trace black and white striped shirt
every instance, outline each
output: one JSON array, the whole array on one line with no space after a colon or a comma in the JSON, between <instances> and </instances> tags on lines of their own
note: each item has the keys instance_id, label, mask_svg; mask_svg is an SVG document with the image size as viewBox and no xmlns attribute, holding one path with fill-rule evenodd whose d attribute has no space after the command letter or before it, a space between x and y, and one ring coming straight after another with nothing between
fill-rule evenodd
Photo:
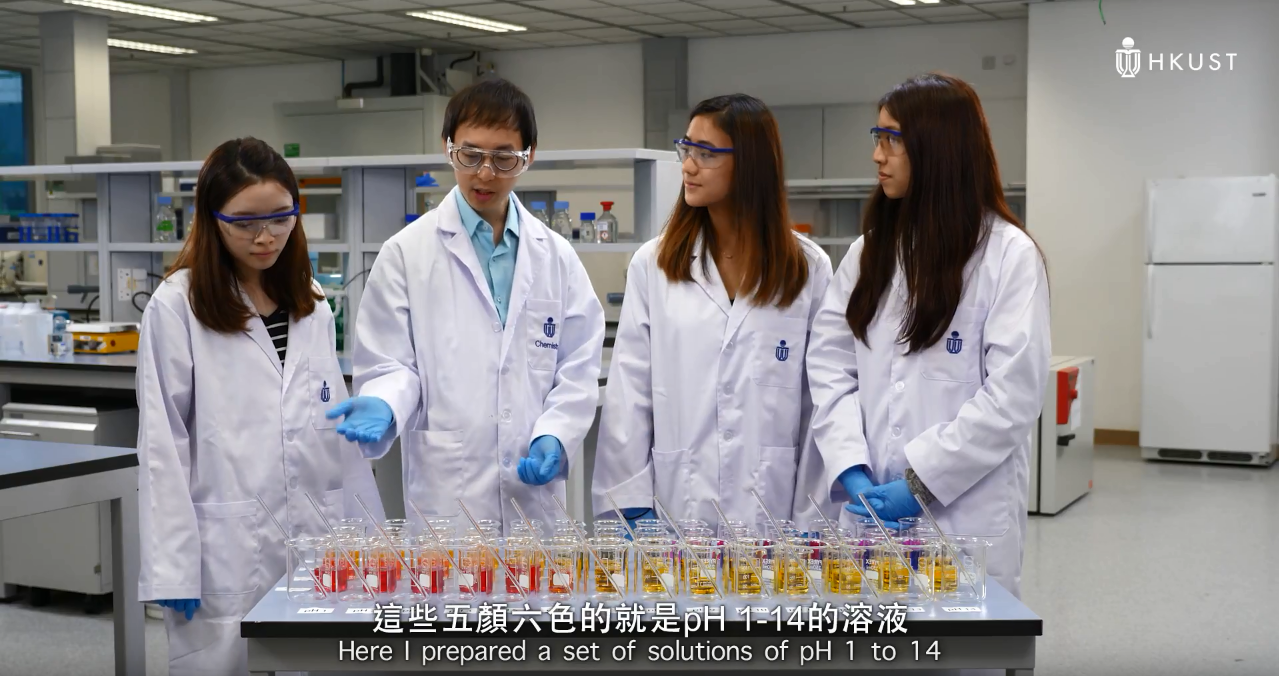
<instances>
[{"instance_id":1,"label":"black and white striped shirt","mask_svg":"<svg viewBox=\"0 0 1279 676\"><path fill-rule=\"evenodd\" d=\"M269 316L261 316L271 338L281 363L285 362L288 333L289 314L281 307Z\"/></svg>"}]
</instances>

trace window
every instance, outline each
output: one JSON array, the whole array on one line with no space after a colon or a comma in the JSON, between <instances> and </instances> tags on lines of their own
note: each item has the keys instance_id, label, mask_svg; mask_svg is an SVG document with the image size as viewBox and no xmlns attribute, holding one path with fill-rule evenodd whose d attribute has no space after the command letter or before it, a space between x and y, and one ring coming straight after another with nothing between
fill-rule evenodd
<instances>
[{"instance_id":1,"label":"window","mask_svg":"<svg viewBox=\"0 0 1279 676\"><path fill-rule=\"evenodd\" d=\"M25 70L0 68L0 166L26 165L32 163L30 72ZM30 211L32 194L31 183L22 181L0 182L0 216Z\"/></svg>"}]
</instances>

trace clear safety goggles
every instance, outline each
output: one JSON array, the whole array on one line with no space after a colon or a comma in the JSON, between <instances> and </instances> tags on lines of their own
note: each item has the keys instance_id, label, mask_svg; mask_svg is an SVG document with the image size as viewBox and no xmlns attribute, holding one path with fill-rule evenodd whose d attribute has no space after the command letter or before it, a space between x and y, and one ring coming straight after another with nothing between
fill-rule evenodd
<instances>
[{"instance_id":1,"label":"clear safety goggles","mask_svg":"<svg viewBox=\"0 0 1279 676\"><path fill-rule=\"evenodd\" d=\"M894 155L898 155L905 152L904 140L900 131L891 129L876 127L872 127L870 131L871 138L875 147L882 147L889 154Z\"/></svg>"},{"instance_id":2,"label":"clear safety goggles","mask_svg":"<svg viewBox=\"0 0 1279 676\"><path fill-rule=\"evenodd\" d=\"M719 148L697 143L687 139L676 139L674 143L679 160L681 164L691 158L696 165L701 168L712 169L722 165L724 161L735 150L731 148Z\"/></svg>"},{"instance_id":3,"label":"clear safety goggles","mask_svg":"<svg viewBox=\"0 0 1279 676\"><path fill-rule=\"evenodd\" d=\"M230 216L214 211L214 215L222 222L226 224L231 234L244 239L256 239L264 229L274 237L279 237L289 233L296 225L299 213L299 206L295 203L291 210L267 215Z\"/></svg>"},{"instance_id":4,"label":"clear safety goggles","mask_svg":"<svg viewBox=\"0 0 1279 676\"><path fill-rule=\"evenodd\" d=\"M471 174L479 174L486 164L496 176L513 177L521 175L528 167L531 148L520 151L511 151L507 150L495 151L463 146L455 146L451 139L447 139L447 149L450 165L456 170Z\"/></svg>"}]
</instances>

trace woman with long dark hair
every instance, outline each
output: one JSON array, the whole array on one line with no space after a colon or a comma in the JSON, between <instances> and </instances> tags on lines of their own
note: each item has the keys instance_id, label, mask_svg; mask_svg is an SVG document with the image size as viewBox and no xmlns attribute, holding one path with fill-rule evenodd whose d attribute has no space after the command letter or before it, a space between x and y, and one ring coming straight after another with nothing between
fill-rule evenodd
<instances>
[{"instance_id":1,"label":"woman with long dark hair","mask_svg":"<svg viewBox=\"0 0 1279 676\"><path fill-rule=\"evenodd\" d=\"M832 272L828 256L812 242L794 233L788 217L780 137L773 114L757 99L741 94L711 98L693 109L686 134L676 145L683 163L683 191L662 236L643 245L629 264L625 298L612 356L598 440L593 486L595 512L611 513L610 493L632 520L652 509L655 495L676 517L718 521L712 501L719 498L727 516L761 526L766 519L748 490L754 487L778 518L790 517L797 466L805 436L808 398L803 365L810 324Z\"/></svg>"},{"instance_id":2,"label":"woman with long dark hair","mask_svg":"<svg viewBox=\"0 0 1279 676\"><path fill-rule=\"evenodd\" d=\"M1050 359L1049 291L1045 265L1038 247L1006 206L988 127L977 94L967 83L947 75L931 74L909 79L880 99L878 125L871 130L879 181L863 216L863 233L842 261L814 323L807 365L814 406L812 429L825 468L811 479L836 502L848 501L847 512L868 515L856 496L863 493L882 518L892 522L921 513L920 503L928 504L945 532L996 536L988 572L1017 595L1027 503L1030 430L1040 412Z\"/></svg>"},{"instance_id":3,"label":"woman with long dark hair","mask_svg":"<svg viewBox=\"0 0 1279 676\"><path fill-rule=\"evenodd\" d=\"M171 674L247 674L245 641L240 638L239 622L285 572L284 539L255 497L260 496L293 537L327 532L305 495L309 493L323 506L330 521L362 513L352 498L357 491L378 517L382 508L369 466L355 446L334 434L325 410L348 395L335 353L335 320L313 275L298 209L298 186L290 167L278 153L259 140L248 138L225 142L207 158L196 183L194 229L167 278L159 286L144 311L137 369L140 540L141 548L139 599L165 605Z\"/></svg>"}]
</instances>

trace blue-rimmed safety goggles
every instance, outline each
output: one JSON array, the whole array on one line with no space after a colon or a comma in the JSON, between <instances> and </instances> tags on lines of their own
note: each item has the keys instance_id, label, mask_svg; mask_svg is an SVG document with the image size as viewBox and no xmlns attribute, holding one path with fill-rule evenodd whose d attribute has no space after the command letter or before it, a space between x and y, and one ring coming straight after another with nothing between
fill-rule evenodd
<instances>
[{"instance_id":1,"label":"blue-rimmed safety goggles","mask_svg":"<svg viewBox=\"0 0 1279 676\"><path fill-rule=\"evenodd\" d=\"M691 157L696 165L703 168L712 168L722 163L723 159L734 152L734 148L719 148L694 142L687 139L676 139L674 143L677 154L681 163L685 161Z\"/></svg>"},{"instance_id":2,"label":"blue-rimmed safety goggles","mask_svg":"<svg viewBox=\"0 0 1279 676\"><path fill-rule=\"evenodd\" d=\"M228 225L234 234L251 238L256 238L264 228L273 236L277 237L288 233L296 224L300 212L299 205L295 203L290 211L261 215L230 216L214 211L214 215L221 221Z\"/></svg>"},{"instance_id":3,"label":"blue-rimmed safety goggles","mask_svg":"<svg viewBox=\"0 0 1279 676\"><path fill-rule=\"evenodd\" d=\"M905 150L904 142L901 131L878 127L872 127L870 133L873 144L877 147L887 144L886 150L892 154L898 154Z\"/></svg>"}]
</instances>

